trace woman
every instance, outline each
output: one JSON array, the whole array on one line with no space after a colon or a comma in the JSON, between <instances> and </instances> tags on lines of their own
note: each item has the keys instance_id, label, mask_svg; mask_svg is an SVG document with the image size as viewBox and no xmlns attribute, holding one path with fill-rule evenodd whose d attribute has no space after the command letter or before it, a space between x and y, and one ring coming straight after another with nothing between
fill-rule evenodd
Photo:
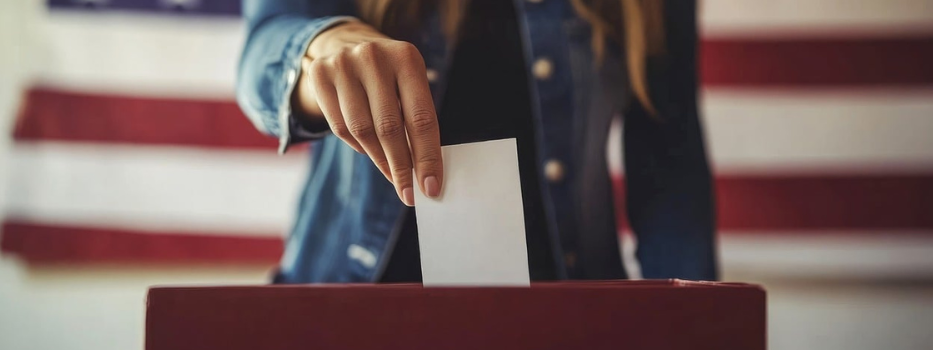
<instances>
[{"instance_id":1,"label":"woman","mask_svg":"<svg viewBox=\"0 0 933 350\"><path fill-rule=\"evenodd\" d=\"M671 1L663 6L660 0L298 0L246 0L243 7L249 34L238 73L237 100L260 131L280 137L280 152L297 143L312 140L311 169L276 280L280 283L339 282L392 282L421 280L413 206L413 190L437 197L444 183L440 145L509 137L517 138L531 277L536 280L626 278L619 251L605 147L612 116L623 115L628 217L639 242L637 253L644 278L717 279L711 182L697 111L695 0Z\"/></svg>"}]
</instances>

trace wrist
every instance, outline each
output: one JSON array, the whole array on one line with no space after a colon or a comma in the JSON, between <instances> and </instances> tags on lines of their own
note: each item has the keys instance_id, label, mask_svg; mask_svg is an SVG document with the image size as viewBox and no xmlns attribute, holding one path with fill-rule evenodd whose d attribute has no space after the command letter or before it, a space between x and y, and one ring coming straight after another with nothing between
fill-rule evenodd
<instances>
[{"instance_id":1,"label":"wrist","mask_svg":"<svg viewBox=\"0 0 933 350\"><path fill-rule=\"evenodd\" d=\"M316 123L324 122L324 115L316 99L316 94L312 86L308 72L311 60L307 58L303 58L302 63L302 70L292 94L290 103L291 103L293 115L299 119Z\"/></svg>"}]
</instances>

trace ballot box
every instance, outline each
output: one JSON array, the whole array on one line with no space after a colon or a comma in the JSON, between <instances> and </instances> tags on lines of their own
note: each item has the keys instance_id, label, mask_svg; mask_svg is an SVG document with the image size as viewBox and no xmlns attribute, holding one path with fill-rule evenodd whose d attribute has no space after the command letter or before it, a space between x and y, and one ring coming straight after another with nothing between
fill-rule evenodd
<instances>
[{"instance_id":1,"label":"ballot box","mask_svg":"<svg viewBox=\"0 0 933 350\"><path fill-rule=\"evenodd\" d=\"M393 285L375 284L199 287L153 287L148 292L146 323L146 350L327 349L739 349L756 350L766 348L766 297L763 288L747 284L661 280L657 281L615 281L534 283L529 287L426 287L408 284Z\"/></svg>"}]
</instances>

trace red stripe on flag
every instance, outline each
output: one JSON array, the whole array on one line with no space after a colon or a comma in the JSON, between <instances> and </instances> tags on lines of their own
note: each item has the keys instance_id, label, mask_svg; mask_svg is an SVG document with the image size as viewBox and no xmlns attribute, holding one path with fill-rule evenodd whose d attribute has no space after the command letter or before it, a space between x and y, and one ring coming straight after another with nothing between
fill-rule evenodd
<instances>
[{"instance_id":1,"label":"red stripe on flag","mask_svg":"<svg viewBox=\"0 0 933 350\"><path fill-rule=\"evenodd\" d=\"M275 235L249 237L200 234L188 234L176 232L136 232L128 230L59 226L10 221L3 223L3 231L0 240L0 250L5 253L12 253L27 261L37 263L64 262L202 262L221 263L225 262L275 264L283 252L283 241Z\"/></svg>"},{"instance_id":2,"label":"red stripe on flag","mask_svg":"<svg viewBox=\"0 0 933 350\"><path fill-rule=\"evenodd\" d=\"M277 140L265 136L256 130L234 102L175 99L165 99L76 93L50 89L36 88L27 92L14 134L16 140L37 140L137 144L228 148L260 148L274 150L277 144Z\"/></svg>"},{"instance_id":3,"label":"red stripe on flag","mask_svg":"<svg viewBox=\"0 0 933 350\"><path fill-rule=\"evenodd\" d=\"M933 233L933 174L917 175L888 175L866 176L850 175L828 176L721 176L716 180L715 187L719 230L748 232L753 231L856 230L896 229L901 230L916 230L922 234ZM627 226L624 199L624 186L622 178L615 178L619 224L621 228Z\"/></svg>"},{"instance_id":4,"label":"red stripe on flag","mask_svg":"<svg viewBox=\"0 0 933 350\"><path fill-rule=\"evenodd\" d=\"M891 85L915 86L933 84L933 37L917 37L913 38L846 38L769 40L755 39L744 40L736 39L707 39L702 42L700 65L703 84L707 86L761 86L784 87L837 87Z\"/></svg>"},{"instance_id":5,"label":"red stripe on flag","mask_svg":"<svg viewBox=\"0 0 933 350\"><path fill-rule=\"evenodd\" d=\"M737 177L722 177L717 180L717 199L720 225L723 229L744 230L847 229L933 229L933 174L918 175L832 176Z\"/></svg>"}]
</instances>

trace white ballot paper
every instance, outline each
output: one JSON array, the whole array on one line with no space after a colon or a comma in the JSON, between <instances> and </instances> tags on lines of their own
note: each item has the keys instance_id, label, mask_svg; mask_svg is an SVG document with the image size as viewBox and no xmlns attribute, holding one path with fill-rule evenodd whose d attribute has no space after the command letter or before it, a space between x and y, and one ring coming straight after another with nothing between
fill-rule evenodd
<instances>
[{"instance_id":1,"label":"white ballot paper","mask_svg":"<svg viewBox=\"0 0 933 350\"><path fill-rule=\"evenodd\" d=\"M424 286L529 286L530 282L522 200L516 141L512 138L442 147L444 174L441 195L436 199L427 198L419 189L414 191L423 280Z\"/></svg>"}]
</instances>

